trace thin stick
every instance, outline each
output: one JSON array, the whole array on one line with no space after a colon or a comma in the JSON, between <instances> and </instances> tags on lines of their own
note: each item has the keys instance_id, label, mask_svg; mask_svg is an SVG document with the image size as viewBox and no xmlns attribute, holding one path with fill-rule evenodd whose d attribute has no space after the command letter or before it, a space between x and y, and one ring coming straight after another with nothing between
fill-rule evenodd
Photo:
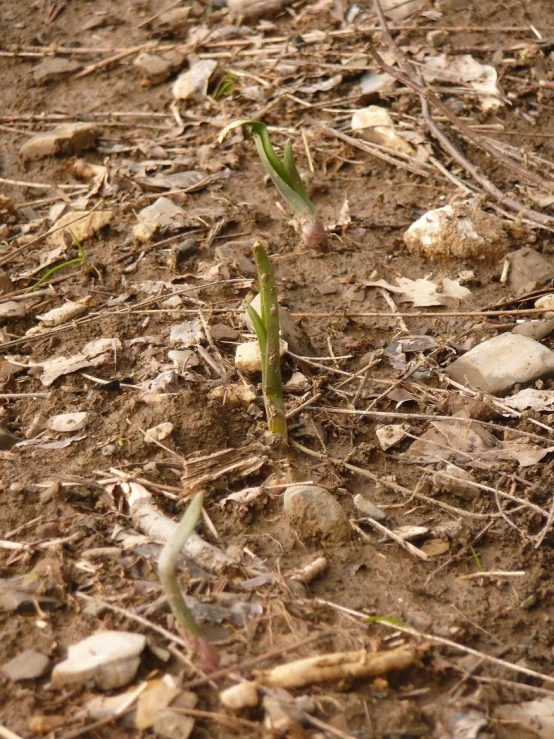
<instances>
[{"instance_id":1,"label":"thin stick","mask_svg":"<svg viewBox=\"0 0 554 739\"><path fill-rule=\"evenodd\" d=\"M368 517L363 519L365 523L369 524L394 541L400 546L410 553L425 561L429 561L429 557L422 551L389 529L373 519ZM358 532L364 533L357 524L351 522L351 526Z\"/></svg>"},{"instance_id":2,"label":"thin stick","mask_svg":"<svg viewBox=\"0 0 554 739\"><path fill-rule=\"evenodd\" d=\"M527 571L508 571L494 570L492 571L481 571L465 575L458 576L456 579L461 580L467 580L476 579L482 577L523 577L527 575Z\"/></svg>"},{"instance_id":3,"label":"thin stick","mask_svg":"<svg viewBox=\"0 0 554 739\"><path fill-rule=\"evenodd\" d=\"M80 79L93 73L100 69L104 68L115 62L139 52L148 49L155 49L157 45L150 42L149 43L134 47L123 51L113 56L87 67L83 70L75 75L74 75L73 79Z\"/></svg>"}]
</instances>

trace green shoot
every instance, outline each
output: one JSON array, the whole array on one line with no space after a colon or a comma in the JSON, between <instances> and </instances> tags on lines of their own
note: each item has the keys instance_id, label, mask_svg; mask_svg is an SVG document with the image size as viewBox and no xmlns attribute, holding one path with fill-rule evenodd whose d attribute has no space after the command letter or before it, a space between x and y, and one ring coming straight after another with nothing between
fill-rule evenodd
<instances>
[{"instance_id":1,"label":"green shoot","mask_svg":"<svg viewBox=\"0 0 554 739\"><path fill-rule=\"evenodd\" d=\"M222 80L216 90L213 96L215 101L219 100L223 97L227 97L233 93L236 87L236 78L232 72L226 71Z\"/></svg>"},{"instance_id":2,"label":"green shoot","mask_svg":"<svg viewBox=\"0 0 554 739\"><path fill-rule=\"evenodd\" d=\"M253 247L253 251L257 268L261 305L261 315L250 305L245 306L248 315L254 327L259 346L262 368L262 387L269 431L281 437L284 443L287 444L287 428L281 378L279 306L275 281L269 258L261 243L257 242Z\"/></svg>"},{"instance_id":3,"label":"green shoot","mask_svg":"<svg viewBox=\"0 0 554 739\"><path fill-rule=\"evenodd\" d=\"M237 120L225 127L218 138L221 143L229 131L242 126L246 126L253 136L258 154L266 170L279 192L288 203L301 225L304 243L308 246L317 247L325 247L327 240L327 235L323 226L317 216L315 207L309 198L295 163L292 150L292 143L290 139L285 143L283 161L279 159L274 150L270 140L266 124L260 121L246 120Z\"/></svg>"},{"instance_id":4,"label":"green shoot","mask_svg":"<svg viewBox=\"0 0 554 739\"><path fill-rule=\"evenodd\" d=\"M198 493L194 497L185 512L172 537L165 545L159 558L158 569L162 586L174 616L185 637L195 646L199 646L203 659L203 665L206 672L213 672L219 668L219 661L215 652L203 635L201 630L184 601L177 578L175 565L176 559L181 552L186 542L198 523L203 508L203 493Z\"/></svg>"},{"instance_id":5,"label":"green shoot","mask_svg":"<svg viewBox=\"0 0 554 739\"><path fill-rule=\"evenodd\" d=\"M479 570L479 571L483 572L485 571L483 566L477 553L474 548L470 545L470 549L473 559L474 559Z\"/></svg>"},{"instance_id":6,"label":"green shoot","mask_svg":"<svg viewBox=\"0 0 554 739\"><path fill-rule=\"evenodd\" d=\"M371 616L367 616L365 619L366 622L371 623L385 623L390 625L410 628L409 625L402 621L391 617L387 617L375 615Z\"/></svg>"},{"instance_id":7,"label":"green shoot","mask_svg":"<svg viewBox=\"0 0 554 739\"><path fill-rule=\"evenodd\" d=\"M38 288L42 284L53 274L59 270L75 264L79 264L86 266L87 262L84 248L71 229L68 229L73 241L79 252L79 257L64 262L51 268L33 285L26 290L24 294L31 292Z\"/></svg>"}]
</instances>

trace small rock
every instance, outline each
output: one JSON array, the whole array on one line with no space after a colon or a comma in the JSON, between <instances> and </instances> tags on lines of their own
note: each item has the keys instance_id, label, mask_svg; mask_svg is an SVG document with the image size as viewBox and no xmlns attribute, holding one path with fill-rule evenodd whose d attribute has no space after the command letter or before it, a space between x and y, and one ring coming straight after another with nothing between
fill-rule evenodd
<instances>
[{"instance_id":1,"label":"small rock","mask_svg":"<svg viewBox=\"0 0 554 739\"><path fill-rule=\"evenodd\" d=\"M291 524L301 540L332 544L345 542L350 540L352 532L348 517L346 513L335 498L326 490L317 486L293 485L287 488L284 494L284 510Z\"/></svg>"},{"instance_id":2,"label":"small rock","mask_svg":"<svg viewBox=\"0 0 554 739\"><path fill-rule=\"evenodd\" d=\"M550 318L539 320L535 320L525 321L515 327L512 331L512 333L525 336L538 341L550 335L554 330L554 319Z\"/></svg>"},{"instance_id":3,"label":"small rock","mask_svg":"<svg viewBox=\"0 0 554 739\"><path fill-rule=\"evenodd\" d=\"M127 685L134 679L140 663L140 655L146 644L146 638L141 634L119 631L108 631L95 634L68 648L68 658L55 667L53 673L53 685L58 686L69 684L82 684L92 680L100 690L112 690Z\"/></svg>"},{"instance_id":4,"label":"small rock","mask_svg":"<svg viewBox=\"0 0 554 739\"><path fill-rule=\"evenodd\" d=\"M544 256L535 250L528 247L526 247L509 254L507 257L510 263L509 280L509 285L515 290L517 295L521 295L531 292L544 285L554 278L554 261Z\"/></svg>"},{"instance_id":5,"label":"small rock","mask_svg":"<svg viewBox=\"0 0 554 739\"><path fill-rule=\"evenodd\" d=\"M446 374L458 383L496 395L507 392L514 384L531 382L537 379L554 376L554 353L533 339L512 333L503 333L481 343L458 359L446 369Z\"/></svg>"},{"instance_id":6,"label":"small rock","mask_svg":"<svg viewBox=\"0 0 554 739\"><path fill-rule=\"evenodd\" d=\"M177 368L181 370L198 366L200 362L196 353L189 349L185 349L181 350L168 350L168 359L174 363Z\"/></svg>"},{"instance_id":7,"label":"small rock","mask_svg":"<svg viewBox=\"0 0 554 739\"><path fill-rule=\"evenodd\" d=\"M119 449L115 444L109 444L104 447L103 447L101 452L102 456L107 457L115 456L118 453Z\"/></svg>"},{"instance_id":8,"label":"small rock","mask_svg":"<svg viewBox=\"0 0 554 739\"><path fill-rule=\"evenodd\" d=\"M153 427L148 429L145 433L144 439L146 443L154 443L162 441L170 436L174 429L173 424L169 422L165 422Z\"/></svg>"},{"instance_id":9,"label":"small rock","mask_svg":"<svg viewBox=\"0 0 554 739\"><path fill-rule=\"evenodd\" d=\"M59 414L50 418L47 424L48 428L53 431L66 433L76 431L85 428L89 420L89 414L86 412L75 412L73 413Z\"/></svg>"},{"instance_id":10,"label":"small rock","mask_svg":"<svg viewBox=\"0 0 554 739\"><path fill-rule=\"evenodd\" d=\"M40 493L39 498L40 503L44 505L50 502L58 495L60 488L60 484L57 482L53 482L46 488Z\"/></svg>"},{"instance_id":11,"label":"small rock","mask_svg":"<svg viewBox=\"0 0 554 739\"><path fill-rule=\"evenodd\" d=\"M4 663L2 670L7 677L14 682L19 681L39 678L48 672L50 665L50 659L46 656L33 650L26 650L8 662Z\"/></svg>"},{"instance_id":12,"label":"small rock","mask_svg":"<svg viewBox=\"0 0 554 739\"><path fill-rule=\"evenodd\" d=\"M214 325L210 328L210 334L213 341L220 341L224 340L233 341L237 340L239 336L239 332L237 330L226 324L219 323Z\"/></svg>"},{"instance_id":13,"label":"small rock","mask_svg":"<svg viewBox=\"0 0 554 739\"><path fill-rule=\"evenodd\" d=\"M262 368L261 357L258 342L254 341L240 344L236 347L235 358L235 366L238 368L248 372L260 372ZM280 353L282 357L288 349L287 343L281 339L280 342Z\"/></svg>"},{"instance_id":14,"label":"small rock","mask_svg":"<svg viewBox=\"0 0 554 739\"><path fill-rule=\"evenodd\" d=\"M186 222L186 213L183 209L176 205L168 198L162 196L155 201L152 205L146 207L137 214L138 224L134 227L133 232L134 238L141 243L147 243L158 230L167 231L173 231L184 226Z\"/></svg>"},{"instance_id":15,"label":"small rock","mask_svg":"<svg viewBox=\"0 0 554 739\"><path fill-rule=\"evenodd\" d=\"M57 80L78 71L81 67L80 63L64 58L55 58L46 58L33 69L33 77L35 81L41 84L46 84Z\"/></svg>"},{"instance_id":16,"label":"small rock","mask_svg":"<svg viewBox=\"0 0 554 739\"><path fill-rule=\"evenodd\" d=\"M542 317L545 319L550 319L554 318L554 294L550 293L542 296L535 301L535 308L541 308L548 309L546 308L552 309L553 312L544 313Z\"/></svg>"},{"instance_id":17,"label":"small rock","mask_svg":"<svg viewBox=\"0 0 554 739\"><path fill-rule=\"evenodd\" d=\"M449 35L447 31L440 29L430 30L426 35L426 39L430 46L434 48L438 48L444 44L448 41Z\"/></svg>"},{"instance_id":18,"label":"small rock","mask_svg":"<svg viewBox=\"0 0 554 739\"><path fill-rule=\"evenodd\" d=\"M351 121L351 127L352 131L361 131L366 139L380 145L384 145L405 156L414 157L416 153L415 149L396 130L392 119L387 109L374 105L356 111L353 115Z\"/></svg>"},{"instance_id":19,"label":"small rock","mask_svg":"<svg viewBox=\"0 0 554 739\"><path fill-rule=\"evenodd\" d=\"M185 7L178 7L164 12L154 21L154 25L157 30L175 32L185 30L188 24L188 20L190 13L190 6Z\"/></svg>"},{"instance_id":20,"label":"small rock","mask_svg":"<svg viewBox=\"0 0 554 739\"><path fill-rule=\"evenodd\" d=\"M225 707L237 711L241 710L248 707L254 707L258 705L259 700L258 687L258 683L254 681L248 681L239 683L220 692L220 701Z\"/></svg>"},{"instance_id":21,"label":"small rock","mask_svg":"<svg viewBox=\"0 0 554 739\"><path fill-rule=\"evenodd\" d=\"M470 484L476 481L473 476L465 470L451 463L447 463L443 472L437 471L433 477L433 481L439 490L455 494L466 500L472 500L478 497L478 491Z\"/></svg>"},{"instance_id":22,"label":"small rock","mask_svg":"<svg viewBox=\"0 0 554 739\"><path fill-rule=\"evenodd\" d=\"M405 541L409 541L414 540L421 538L429 533L429 528L424 526L416 526L406 525L394 529L394 533L399 537Z\"/></svg>"},{"instance_id":23,"label":"small rock","mask_svg":"<svg viewBox=\"0 0 554 739\"><path fill-rule=\"evenodd\" d=\"M26 308L24 303L15 301L7 301L0 304L0 320L5 319L22 318L26 316Z\"/></svg>"},{"instance_id":24,"label":"small rock","mask_svg":"<svg viewBox=\"0 0 554 739\"><path fill-rule=\"evenodd\" d=\"M162 57L144 52L138 55L132 64L154 85L162 83L168 79L172 72L172 66L170 62L161 58Z\"/></svg>"},{"instance_id":25,"label":"small rock","mask_svg":"<svg viewBox=\"0 0 554 739\"><path fill-rule=\"evenodd\" d=\"M215 60L203 60L194 63L188 71L182 73L176 80L173 86L173 97L177 100L184 100L194 96L201 99L206 98L209 81L216 69L218 64Z\"/></svg>"},{"instance_id":26,"label":"small rock","mask_svg":"<svg viewBox=\"0 0 554 739\"><path fill-rule=\"evenodd\" d=\"M38 134L23 144L20 150L20 156L25 160L34 160L59 154L67 155L78 154L85 150L95 148L98 136L98 126L85 122L65 124L61 125L48 132Z\"/></svg>"},{"instance_id":27,"label":"small rock","mask_svg":"<svg viewBox=\"0 0 554 739\"><path fill-rule=\"evenodd\" d=\"M354 504L359 513L364 517L367 517L379 521L384 521L386 518L386 513L371 501L358 493L354 498Z\"/></svg>"},{"instance_id":28,"label":"small rock","mask_svg":"<svg viewBox=\"0 0 554 739\"><path fill-rule=\"evenodd\" d=\"M419 253L425 257L438 261L446 259L462 259L485 260L495 259L506 251L508 244L508 239L502 222L499 218L480 209L476 200L472 199L467 201L445 206L428 212L410 226L404 236L404 241L409 251Z\"/></svg>"},{"instance_id":29,"label":"small rock","mask_svg":"<svg viewBox=\"0 0 554 739\"><path fill-rule=\"evenodd\" d=\"M194 728L195 721L192 717L181 714L168 708L160 711L153 725L153 729L156 736L164 737L167 739L188 739Z\"/></svg>"},{"instance_id":30,"label":"small rock","mask_svg":"<svg viewBox=\"0 0 554 739\"><path fill-rule=\"evenodd\" d=\"M401 441L404 438L409 427L403 424L391 424L389 425L381 426L376 429L376 435L382 450L385 451Z\"/></svg>"}]
</instances>

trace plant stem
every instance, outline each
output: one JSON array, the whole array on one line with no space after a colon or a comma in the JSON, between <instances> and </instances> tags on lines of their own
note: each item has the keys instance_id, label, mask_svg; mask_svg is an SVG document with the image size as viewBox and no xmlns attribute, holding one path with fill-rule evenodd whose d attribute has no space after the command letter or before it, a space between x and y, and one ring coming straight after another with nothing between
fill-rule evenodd
<instances>
[{"instance_id":1,"label":"plant stem","mask_svg":"<svg viewBox=\"0 0 554 739\"><path fill-rule=\"evenodd\" d=\"M188 538L195 528L201 515L203 503L203 493L197 493L186 510L172 537L165 545L159 558L158 569L161 583L172 611L178 623L193 637L200 638L202 633L183 599L181 591L177 578L175 566L176 558L181 552Z\"/></svg>"},{"instance_id":2,"label":"plant stem","mask_svg":"<svg viewBox=\"0 0 554 739\"><path fill-rule=\"evenodd\" d=\"M262 243L258 242L252 247L257 267L261 302L261 322L265 331L265 342L261 341L258 329L257 333L262 363L262 387L267 417L269 431L281 437L287 444L287 428L281 378L280 339L279 307L276 286L270 261ZM253 322L256 329L256 321Z\"/></svg>"}]
</instances>

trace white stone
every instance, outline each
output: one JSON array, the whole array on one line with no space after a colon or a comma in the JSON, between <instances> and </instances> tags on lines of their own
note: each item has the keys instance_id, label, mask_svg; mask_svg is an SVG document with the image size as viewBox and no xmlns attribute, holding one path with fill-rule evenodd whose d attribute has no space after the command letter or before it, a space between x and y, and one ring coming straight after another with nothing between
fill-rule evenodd
<instances>
[{"instance_id":1,"label":"white stone","mask_svg":"<svg viewBox=\"0 0 554 739\"><path fill-rule=\"evenodd\" d=\"M528 337L512 333L503 333L478 345L457 360L446 369L446 374L458 383L496 395L504 393L516 383L525 383L554 375L554 353L538 342Z\"/></svg>"},{"instance_id":2,"label":"white stone","mask_svg":"<svg viewBox=\"0 0 554 739\"><path fill-rule=\"evenodd\" d=\"M67 684L79 684L92 681L102 690L112 690L127 685L134 679L140 663L140 656L146 644L146 638L141 634L119 631L108 631L95 634L68 648L68 658L55 667L53 673L53 684L58 687Z\"/></svg>"},{"instance_id":3,"label":"white stone","mask_svg":"<svg viewBox=\"0 0 554 739\"><path fill-rule=\"evenodd\" d=\"M262 369L261 357L258 342L252 341L237 345L235 356L235 366L239 369L249 372L260 372ZM281 358L287 351L288 347L286 342L280 339L280 352Z\"/></svg>"},{"instance_id":4,"label":"white stone","mask_svg":"<svg viewBox=\"0 0 554 739\"><path fill-rule=\"evenodd\" d=\"M86 412L75 412L71 413L59 414L50 418L47 424L48 428L53 431L66 433L80 430L86 427L89 419L89 414Z\"/></svg>"},{"instance_id":5,"label":"white stone","mask_svg":"<svg viewBox=\"0 0 554 739\"><path fill-rule=\"evenodd\" d=\"M301 540L306 541L312 541L318 544L324 543L331 544L343 543L350 540L352 531L347 514L333 495L322 487L298 484L287 487L283 497L285 514Z\"/></svg>"}]
</instances>

